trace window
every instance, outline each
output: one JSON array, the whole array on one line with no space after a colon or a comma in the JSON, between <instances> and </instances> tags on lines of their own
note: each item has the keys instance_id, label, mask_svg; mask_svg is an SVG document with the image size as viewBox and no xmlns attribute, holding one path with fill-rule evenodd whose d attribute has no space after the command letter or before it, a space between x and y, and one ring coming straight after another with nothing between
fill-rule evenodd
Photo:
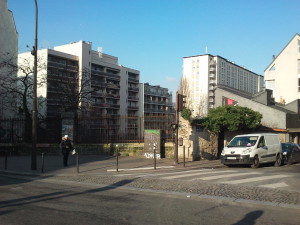
<instances>
[{"instance_id":1,"label":"window","mask_svg":"<svg viewBox=\"0 0 300 225\"><path fill-rule=\"evenodd\" d=\"M298 78L298 92L300 92L300 78Z\"/></svg>"},{"instance_id":2,"label":"window","mask_svg":"<svg viewBox=\"0 0 300 225\"><path fill-rule=\"evenodd\" d=\"M300 54L300 40L298 40L298 51Z\"/></svg>"}]
</instances>

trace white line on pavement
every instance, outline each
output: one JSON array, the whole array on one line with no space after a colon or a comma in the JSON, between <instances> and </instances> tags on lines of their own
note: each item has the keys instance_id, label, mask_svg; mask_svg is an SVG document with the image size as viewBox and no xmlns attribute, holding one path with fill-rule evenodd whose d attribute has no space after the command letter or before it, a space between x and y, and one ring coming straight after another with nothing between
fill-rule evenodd
<instances>
[{"instance_id":1,"label":"white line on pavement","mask_svg":"<svg viewBox=\"0 0 300 225\"><path fill-rule=\"evenodd\" d=\"M272 176L265 176L250 178L236 180L232 181L228 181L222 182L220 183L234 184L238 184L250 182L263 181L265 180L276 179L290 177L293 175L274 175Z\"/></svg>"},{"instance_id":2,"label":"white line on pavement","mask_svg":"<svg viewBox=\"0 0 300 225\"><path fill-rule=\"evenodd\" d=\"M139 168L123 169L118 169L119 172L120 171L128 171L143 170L147 170L154 169L154 167L141 167L143 168ZM175 166L163 166L159 167L155 167L158 169L168 168L172 168ZM109 169L111 170L107 170L107 172L116 172L117 170L115 169Z\"/></svg>"},{"instance_id":3,"label":"white line on pavement","mask_svg":"<svg viewBox=\"0 0 300 225\"><path fill-rule=\"evenodd\" d=\"M259 187L274 188L287 187L288 185L286 183L282 182L278 183L276 183L263 185L259 185Z\"/></svg>"},{"instance_id":4,"label":"white line on pavement","mask_svg":"<svg viewBox=\"0 0 300 225\"><path fill-rule=\"evenodd\" d=\"M238 172L236 171L231 171L228 170L224 171L210 171L204 172L206 171L201 172L197 171L199 172L195 172L190 174L184 174L172 176L167 177L163 177L163 179L172 179L176 178L187 177L199 175L203 175L217 173L225 173Z\"/></svg>"},{"instance_id":5,"label":"white line on pavement","mask_svg":"<svg viewBox=\"0 0 300 225\"><path fill-rule=\"evenodd\" d=\"M195 173L199 173L199 171L212 171L212 169L201 169L199 170L194 170L184 171L176 172L160 173L151 174L147 173L142 173L136 174L138 173L126 174L119 174L114 176L141 176L139 177L148 176L160 176L172 174L172 175L176 174L180 174Z\"/></svg>"},{"instance_id":6,"label":"white line on pavement","mask_svg":"<svg viewBox=\"0 0 300 225\"><path fill-rule=\"evenodd\" d=\"M250 172L248 173L244 173L230 174L222 175L212 176L200 178L196 178L196 179L207 180L213 180L223 178L235 177L240 176L253 175L258 174L262 174L259 172Z\"/></svg>"}]
</instances>

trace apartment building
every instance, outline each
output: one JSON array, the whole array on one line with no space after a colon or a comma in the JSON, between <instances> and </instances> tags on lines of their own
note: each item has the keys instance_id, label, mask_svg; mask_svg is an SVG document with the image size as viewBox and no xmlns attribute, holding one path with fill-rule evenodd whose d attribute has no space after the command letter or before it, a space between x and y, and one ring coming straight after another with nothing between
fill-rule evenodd
<instances>
[{"instance_id":1,"label":"apartment building","mask_svg":"<svg viewBox=\"0 0 300 225\"><path fill-rule=\"evenodd\" d=\"M141 83L139 88L140 90L140 109L141 107L140 115L143 116L163 116L169 114L174 114L174 109L172 99L172 93L166 88L161 87L158 85L151 85L148 83Z\"/></svg>"},{"instance_id":2,"label":"apartment building","mask_svg":"<svg viewBox=\"0 0 300 225\"><path fill-rule=\"evenodd\" d=\"M39 110L40 116L47 117L53 117L60 116L63 111L77 111L78 115L83 114L93 116L107 116L107 118L100 121L92 121L90 125L96 128L102 127L106 134L111 136L121 132L128 132L137 133L138 129L137 119L129 116L139 116L139 111L138 102L140 73L136 70L122 66L118 63L118 58L104 53L99 49L98 51L92 50L92 43L83 41L79 41L65 45L53 47L55 49L44 49L38 51L38 58L40 67L38 72L39 88L38 86ZM30 58L30 52L19 54L19 62L21 63Z\"/></svg>"},{"instance_id":3,"label":"apartment building","mask_svg":"<svg viewBox=\"0 0 300 225\"><path fill-rule=\"evenodd\" d=\"M8 60L11 64L17 65L18 43L18 32L17 32L14 20L13 13L8 9L8 5L7 0L0 0L0 62L4 60ZM7 92L0 83L0 119L2 118L13 117L16 113L15 109L15 105L13 101L14 99L12 95L7 93ZM2 83L4 77L10 76L15 78L18 74L10 68L6 67L0 67L0 79ZM10 84L13 85L15 84Z\"/></svg>"},{"instance_id":4,"label":"apartment building","mask_svg":"<svg viewBox=\"0 0 300 225\"><path fill-rule=\"evenodd\" d=\"M249 93L254 94L263 90L263 76L257 74L242 66L240 66L231 61L219 56L215 56L208 54L200 55L185 57L183 59L183 78L181 86L183 94L186 96L186 106L192 110L192 114L194 117L207 115L208 109L215 108L215 90L218 85L223 85L242 91Z\"/></svg>"},{"instance_id":5,"label":"apartment building","mask_svg":"<svg viewBox=\"0 0 300 225\"><path fill-rule=\"evenodd\" d=\"M296 34L276 57L274 55L272 61L264 71L266 88L272 90L276 102L289 103L297 99L300 99L300 35Z\"/></svg>"},{"instance_id":6,"label":"apartment building","mask_svg":"<svg viewBox=\"0 0 300 225\"><path fill-rule=\"evenodd\" d=\"M165 130L169 125L174 119L175 113L174 106L172 100L172 93L166 88L161 87L158 85L151 85L148 83L140 83L139 86L140 94L139 92L140 115L143 119L141 126L142 130L147 129L158 129Z\"/></svg>"}]
</instances>

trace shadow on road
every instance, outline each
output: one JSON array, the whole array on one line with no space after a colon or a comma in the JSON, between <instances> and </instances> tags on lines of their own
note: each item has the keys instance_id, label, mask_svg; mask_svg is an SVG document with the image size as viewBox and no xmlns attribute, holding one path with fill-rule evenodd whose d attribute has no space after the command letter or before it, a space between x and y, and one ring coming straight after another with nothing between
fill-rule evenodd
<instances>
[{"instance_id":1,"label":"shadow on road","mask_svg":"<svg viewBox=\"0 0 300 225\"><path fill-rule=\"evenodd\" d=\"M257 211L253 211L245 215L245 217L241 220L236 223L232 224L233 225L252 225L256 224L256 220L263 215L263 211L261 210L255 210Z\"/></svg>"},{"instance_id":2,"label":"shadow on road","mask_svg":"<svg viewBox=\"0 0 300 225\"><path fill-rule=\"evenodd\" d=\"M17 199L2 201L0 201L0 209L1 209L18 206L22 206L36 203L41 202L55 200L70 197L81 195L94 193L106 191L115 189L116 188L123 186L132 182L138 178L133 178L135 179L129 179L123 180L107 186L99 188L87 190L82 192L70 193L65 192L67 191L61 191L50 193L39 195L21 198ZM8 209L7 212L9 212Z\"/></svg>"}]
</instances>

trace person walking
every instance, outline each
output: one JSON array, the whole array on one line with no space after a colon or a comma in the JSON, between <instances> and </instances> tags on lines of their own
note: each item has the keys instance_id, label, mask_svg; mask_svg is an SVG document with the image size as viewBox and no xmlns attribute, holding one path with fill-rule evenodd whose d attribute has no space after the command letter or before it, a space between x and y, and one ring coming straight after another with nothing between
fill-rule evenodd
<instances>
[{"instance_id":1,"label":"person walking","mask_svg":"<svg viewBox=\"0 0 300 225\"><path fill-rule=\"evenodd\" d=\"M67 167L68 165L68 159L70 151L74 150L73 149L73 147L71 142L68 136L69 135L64 135L62 138L62 140L60 144L61 149L63 156L63 163L64 167Z\"/></svg>"}]
</instances>

